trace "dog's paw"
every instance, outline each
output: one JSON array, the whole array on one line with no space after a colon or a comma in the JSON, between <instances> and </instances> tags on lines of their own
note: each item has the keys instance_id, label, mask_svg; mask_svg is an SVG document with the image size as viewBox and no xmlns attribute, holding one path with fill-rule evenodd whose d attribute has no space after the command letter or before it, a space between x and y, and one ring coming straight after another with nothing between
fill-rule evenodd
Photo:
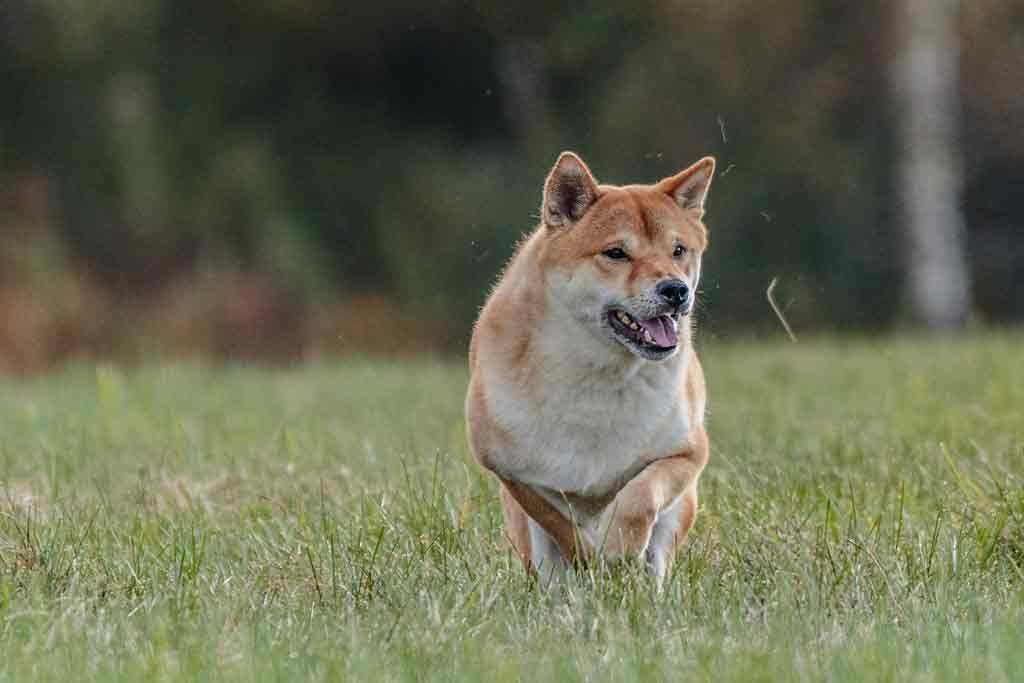
<instances>
[{"instance_id":1,"label":"dog's paw","mask_svg":"<svg viewBox=\"0 0 1024 683\"><path fill-rule=\"evenodd\" d=\"M630 557L643 558L651 538L653 529L656 519L656 512L645 508L635 507L614 510L603 530L603 536L602 555L610 559Z\"/></svg>"}]
</instances>

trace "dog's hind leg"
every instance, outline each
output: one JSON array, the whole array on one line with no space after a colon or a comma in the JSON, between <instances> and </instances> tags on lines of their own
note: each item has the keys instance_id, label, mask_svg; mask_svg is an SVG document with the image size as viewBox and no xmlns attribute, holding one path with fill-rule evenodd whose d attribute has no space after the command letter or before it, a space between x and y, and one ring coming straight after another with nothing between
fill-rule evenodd
<instances>
[{"instance_id":1,"label":"dog's hind leg","mask_svg":"<svg viewBox=\"0 0 1024 683\"><path fill-rule=\"evenodd\" d=\"M542 585L558 582L570 568L570 564L561 551L558 545L537 522L529 518L527 518L531 551L530 560L531 568L536 574Z\"/></svg>"}]
</instances>

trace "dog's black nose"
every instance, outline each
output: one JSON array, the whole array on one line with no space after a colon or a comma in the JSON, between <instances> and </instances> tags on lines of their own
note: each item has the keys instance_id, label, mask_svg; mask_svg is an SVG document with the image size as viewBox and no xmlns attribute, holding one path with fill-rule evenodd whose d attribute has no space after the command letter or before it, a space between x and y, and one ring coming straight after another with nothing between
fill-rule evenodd
<instances>
[{"instance_id":1,"label":"dog's black nose","mask_svg":"<svg viewBox=\"0 0 1024 683\"><path fill-rule=\"evenodd\" d=\"M679 308L687 304L689 297L689 288L687 284L680 280L673 279L663 281L657 285L656 290L657 294L674 307Z\"/></svg>"}]
</instances>

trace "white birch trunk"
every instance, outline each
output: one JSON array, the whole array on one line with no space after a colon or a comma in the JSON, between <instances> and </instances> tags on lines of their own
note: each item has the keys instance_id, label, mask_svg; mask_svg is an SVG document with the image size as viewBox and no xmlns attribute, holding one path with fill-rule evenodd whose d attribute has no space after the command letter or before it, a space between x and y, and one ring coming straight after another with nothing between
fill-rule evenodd
<instances>
[{"instance_id":1,"label":"white birch trunk","mask_svg":"<svg viewBox=\"0 0 1024 683\"><path fill-rule=\"evenodd\" d=\"M899 0L893 4L895 37L898 49L892 68L891 85L901 149L898 176L907 288L906 299L914 320L932 330L956 329L964 325L970 306L970 286L965 244L965 228L960 206L962 187L962 164L958 142L959 102L959 0Z\"/></svg>"}]
</instances>

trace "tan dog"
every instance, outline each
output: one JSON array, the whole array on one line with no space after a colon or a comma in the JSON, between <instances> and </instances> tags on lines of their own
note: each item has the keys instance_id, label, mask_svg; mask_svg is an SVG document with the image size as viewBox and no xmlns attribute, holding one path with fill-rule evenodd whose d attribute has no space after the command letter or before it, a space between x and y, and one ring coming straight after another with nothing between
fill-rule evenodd
<instances>
[{"instance_id":1,"label":"tan dog","mask_svg":"<svg viewBox=\"0 0 1024 683\"><path fill-rule=\"evenodd\" d=\"M582 160L570 151L562 154L545 182L541 223L520 246L479 316L470 347L470 381L465 408L470 445L479 463L499 477L507 534L525 566L547 577L596 552L610 558L632 556L643 558L660 586L697 513L697 480L708 459L708 441L704 427L705 387L701 368L691 342L694 299L707 240L702 215L715 164L710 156L656 185L599 186Z\"/></svg>"}]
</instances>

